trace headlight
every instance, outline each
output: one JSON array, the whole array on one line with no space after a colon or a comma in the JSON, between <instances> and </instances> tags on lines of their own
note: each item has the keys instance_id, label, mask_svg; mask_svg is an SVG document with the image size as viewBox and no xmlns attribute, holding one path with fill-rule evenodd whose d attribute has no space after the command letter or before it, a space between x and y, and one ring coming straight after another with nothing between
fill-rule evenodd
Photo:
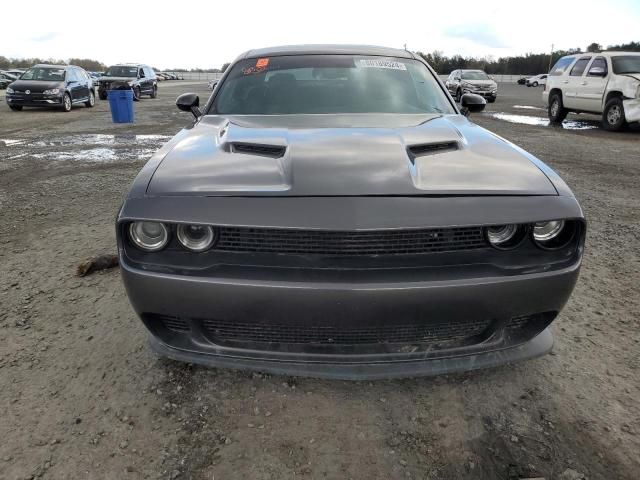
<instances>
[{"instance_id":1,"label":"headlight","mask_svg":"<svg viewBox=\"0 0 640 480\"><path fill-rule=\"evenodd\" d=\"M636 98L639 98L640 100L640 84L639 84L636 91Z\"/></svg>"},{"instance_id":2,"label":"headlight","mask_svg":"<svg viewBox=\"0 0 640 480\"><path fill-rule=\"evenodd\" d=\"M169 240L169 233L167 227L163 224L158 222L142 221L131 222L129 229L129 234L130 238L135 245L141 249L150 252L158 251L165 247Z\"/></svg>"},{"instance_id":3,"label":"headlight","mask_svg":"<svg viewBox=\"0 0 640 480\"><path fill-rule=\"evenodd\" d=\"M492 226L487 228L487 237L489 241L492 245L500 245L505 243L509 241L515 235L516 231L516 225L512 224L504 225Z\"/></svg>"},{"instance_id":4,"label":"headlight","mask_svg":"<svg viewBox=\"0 0 640 480\"><path fill-rule=\"evenodd\" d=\"M186 248L195 252L202 252L210 248L216 239L216 234L212 227L199 225L188 225L180 224L177 229L177 237L180 243Z\"/></svg>"},{"instance_id":5,"label":"headlight","mask_svg":"<svg viewBox=\"0 0 640 480\"><path fill-rule=\"evenodd\" d=\"M494 248L501 249L507 249L515 247L521 242L525 235L526 230L521 226L514 224L508 224L504 225L496 225L488 227L485 230L487 239Z\"/></svg>"},{"instance_id":6,"label":"headlight","mask_svg":"<svg viewBox=\"0 0 640 480\"><path fill-rule=\"evenodd\" d=\"M534 243L539 247L548 250L556 250L567 246L572 242L580 231L580 222L571 220L554 220L552 221L538 222L533 225L532 234Z\"/></svg>"},{"instance_id":7,"label":"headlight","mask_svg":"<svg viewBox=\"0 0 640 480\"><path fill-rule=\"evenodd\" d=\"M59 88L55 88L55 89L46 90L42 93L45 95L56 95L60 93L60 89Z\"/></svg>"},{"instance_id":8,"label":"headlight","mask_svg":"<svg viewBox=\"0 0 640 480\"><path fill-rule=\"evenodd\" d=\"M554 220L556 221L540 222L534 224L533 233L534 239L539 242L544 242L549 241L557 237L562 230L564 226L564 220Z\"/></svg>"},{"instance_id":9,"label":"headlight","mask_svg":"<svg viewBox=\"0 0 640 480\"><path fill-rule=\"evenodd\" d=\"M6 93L11 94L15 93L13 92L15 91L11 88L9 86L6 90Z\"/></svg>"}]
</instances>

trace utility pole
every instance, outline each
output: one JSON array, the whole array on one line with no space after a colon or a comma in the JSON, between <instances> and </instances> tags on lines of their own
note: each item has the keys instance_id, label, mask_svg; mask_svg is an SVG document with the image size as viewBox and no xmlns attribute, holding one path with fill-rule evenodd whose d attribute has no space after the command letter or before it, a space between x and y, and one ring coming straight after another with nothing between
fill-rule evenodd
<instances>
[{"instance_id":1,"label":"utility pole","mask_svg":"<svg viewBox=\"0 0 640 480\"><path fill-rule=\"evenodd\" d=\"M554 49L554 44L552 44L551 47L551 52L549 62L548 72L549 74L552 66L552 60Z\"/></svg>"}]
</instances>

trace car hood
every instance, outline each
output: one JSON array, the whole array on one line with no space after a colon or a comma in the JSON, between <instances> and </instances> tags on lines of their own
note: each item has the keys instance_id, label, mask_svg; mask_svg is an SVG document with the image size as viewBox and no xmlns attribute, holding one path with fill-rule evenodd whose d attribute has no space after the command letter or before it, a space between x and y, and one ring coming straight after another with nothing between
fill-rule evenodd
<instances>
[{"instance_id":1,"label":"car hood","mask_svg":"<svg viewBox=\"0 0 640 480\"><path fill-rule=\"evenodd\" d=\"M470 122L461 115L287 115L283 116L241 116L235 117L207 116L193 127L178 134L162 151L165 155L147 185L147 195L276 195L280 196L451 195L557 195L556 188L537 165L538 160L505 140Z\"/></svg>"},{"instance_id":2,"label":"car hood","mask_svg":"<svg viewBox=\"0 0 640 480\"><path fill-rule=\"evenodd\" d=\"M21 80L17 80L12 83L9 86L15 90L23 91L28 90L34 93L38 93L47 90L57 88L61 88L65 85L63 81L43 81Z\"/></svg>"}]
</instances>

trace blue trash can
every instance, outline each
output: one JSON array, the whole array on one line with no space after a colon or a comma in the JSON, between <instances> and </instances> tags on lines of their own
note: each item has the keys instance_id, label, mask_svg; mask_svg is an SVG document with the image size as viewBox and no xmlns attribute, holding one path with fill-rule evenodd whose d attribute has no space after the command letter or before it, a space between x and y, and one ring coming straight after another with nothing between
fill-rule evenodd
<instances>
[{"instance_id":1,"label":"blue trash can","mask_svg":"<svg viewBox=\"0 0 640 480\"><path fill-rule=\"evenodd\" d=\"M133 92L130 88L126 90L109 90L107 94L108 97L113 123L134 123Z\"/></svg>"}]
</instances>

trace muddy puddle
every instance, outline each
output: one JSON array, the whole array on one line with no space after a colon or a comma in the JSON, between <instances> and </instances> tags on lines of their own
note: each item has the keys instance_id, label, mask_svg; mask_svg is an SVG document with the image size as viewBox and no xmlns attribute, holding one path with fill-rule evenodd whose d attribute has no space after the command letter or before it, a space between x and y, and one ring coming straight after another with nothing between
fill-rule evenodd
<instances>
[{"instance_id":1,"label":"muddy puddle","mask_svg":"<svg viewBox=\"0 0 640 480\"><path fill-rule=\"evenodd\" d=\"M499 113L488 113L488 115L499 120L505 121L510 123L514 123L526 125L546 127L550 127L550 122L547 118L532 116L497 112ZM586 130L599 128L597 124L590 122L570 120L565 120L561 125L555 128L562 128L568 130Z\"/></svg>"},{"instance_id":2,"label":"muddy puddle","mask_svg":"<svg viewBox=\"0 0 640 480\"><path fill-rule=\"evenodd\" d=\"M142 160L148 158L158 149L172 137L164 135L146 135L124 134L113 135L103 134L86 134L82 135L69 135L47 140L38 139L0 138L0 164L7 162L32 159L48 161L69 161L93 163Z\"/></svg>"}]
</instances>

